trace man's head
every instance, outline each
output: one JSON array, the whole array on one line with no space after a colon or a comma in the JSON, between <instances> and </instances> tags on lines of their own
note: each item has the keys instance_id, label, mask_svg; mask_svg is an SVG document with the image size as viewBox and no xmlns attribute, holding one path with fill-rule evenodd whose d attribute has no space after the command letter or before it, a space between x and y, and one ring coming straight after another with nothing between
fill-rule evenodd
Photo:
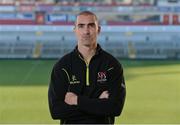
<instances>
[{"instance_id":1,"label":"man's head","mask_svg":"<svg viewBox=\"0 0 180 125\"><path fill-rule=\"evenodd\" d=\"M78 45L89 46L93 44L96 44L97 42L97 37L100 32L100 26L98 25L98 21L97 16L93 13L89 11L84 11L80 13L77 16L75 24L74 31L77 37L78 41Z\"/></svg>"}]
</instances>

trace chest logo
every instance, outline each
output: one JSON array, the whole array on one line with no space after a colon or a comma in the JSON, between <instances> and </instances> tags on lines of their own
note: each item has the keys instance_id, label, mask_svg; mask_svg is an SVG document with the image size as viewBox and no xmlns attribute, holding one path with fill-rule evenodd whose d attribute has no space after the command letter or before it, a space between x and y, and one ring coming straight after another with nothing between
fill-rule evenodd
<instances>
[{"instance_id":1,"label":"chest logo","mask_svg":"<svg viewBox=\"0 0 180 125\"><path fill-rule=\"evenodd\" d=\"M97 81L98 82L103 82L107 81L107 79L106 72L98 72Z\"/></svg>"},{"instance_id":2,"label":"chest logo","mask_svg":"<svg viewBox=\"0 0 180 125\"><path fill-rule=\"evenodd\" d=\"M70 83L71 84L77 84L81 82L79 81L78 81L75 75L72 75L72 77Z\"/></svg>"}]
</instances>

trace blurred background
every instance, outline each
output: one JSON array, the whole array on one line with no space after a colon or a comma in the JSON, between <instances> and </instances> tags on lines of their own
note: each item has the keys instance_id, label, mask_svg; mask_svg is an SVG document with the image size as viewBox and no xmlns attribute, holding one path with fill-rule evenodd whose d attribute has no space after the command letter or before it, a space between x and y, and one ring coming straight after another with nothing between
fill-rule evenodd
<instances>
[{"instance_id":1,"label":"blurred background","mask_svg":"<svg viewBox=\"0 0 180 125\"><path fill-rule=\"evenodd\" d=\"M102 47L116 57L123 64L127 88L127 97L124 109L121 116L116 119L116 123L129 124L180 124L180 43L180 0L0 0L0 124L53 124L60 122L52 120L49 111L47 101L47 93L51 70L55 62L65 54L71 51L76 44L76 39L73 30L73 25L77 14L82 11L87 10L91 11L97 14L102 30L98 38L98 41Z\"/></svg>"}]
</instances>

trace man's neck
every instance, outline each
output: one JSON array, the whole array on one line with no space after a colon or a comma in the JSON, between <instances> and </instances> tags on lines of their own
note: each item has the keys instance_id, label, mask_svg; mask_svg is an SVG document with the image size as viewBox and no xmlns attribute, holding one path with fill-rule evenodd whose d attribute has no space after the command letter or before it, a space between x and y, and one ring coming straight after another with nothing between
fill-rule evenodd
<instances>
[{"instance_id":1,"label":"man's neck","mask_svg":"<svg viewBox=\"0 0 180 125\"><path fill-rule=\"evenodd\" d=\"M82 46L78 45L78 49L79 51L82 55L86 62L89 63L91 59L95 54L96 52L97 44L93 44L95 45L87 46Z\"/></svg>"}]
</instances>

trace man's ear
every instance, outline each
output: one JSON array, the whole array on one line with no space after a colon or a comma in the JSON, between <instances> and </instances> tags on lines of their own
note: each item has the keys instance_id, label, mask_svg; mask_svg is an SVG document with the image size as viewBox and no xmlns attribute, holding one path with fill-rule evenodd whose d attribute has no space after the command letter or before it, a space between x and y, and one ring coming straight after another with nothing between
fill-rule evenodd
<instances>
[{"instance_id":1,"label":"man's ear","mask_svg":"<svg viewBox=\"0 0 180 125\"><path fill-rule=\"evenodd\" d=\"M98 35L101 31L101 26L98 26Z\"/></svg>"}]
</instances>

